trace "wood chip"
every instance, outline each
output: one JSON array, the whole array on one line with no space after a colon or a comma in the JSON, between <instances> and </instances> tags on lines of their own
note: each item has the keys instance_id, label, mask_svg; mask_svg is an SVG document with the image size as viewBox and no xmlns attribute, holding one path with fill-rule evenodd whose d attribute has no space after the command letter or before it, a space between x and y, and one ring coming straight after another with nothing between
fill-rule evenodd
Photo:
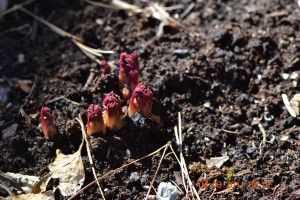
<instances>
[{"instance_id":1,"label":"wood chip","mask_svg":"<svg viewBox=\"0 0 300 200\"><path fill-rule=\"evenodd\" d=\"M24 92L28 94L30 93L31 89L31 87L27 86L29 85L24 82L25 81L19 80L17 86L17 87L23 91Z\"/></svg>"}]
</instances>

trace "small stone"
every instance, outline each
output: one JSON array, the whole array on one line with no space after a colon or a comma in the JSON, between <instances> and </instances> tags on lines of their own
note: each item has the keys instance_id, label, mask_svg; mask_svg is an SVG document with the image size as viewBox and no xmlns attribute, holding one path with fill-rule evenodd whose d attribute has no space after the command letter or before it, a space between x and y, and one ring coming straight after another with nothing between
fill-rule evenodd
<instances>
[{"instance_id":1,"label":"small stone","mask_svg":"<svg viewBox=\"0 0 300 200\"><path fill-rule=\"evenodd\" d=\"M246 151L247 154L253 154L255 150L253 147L248 147Z\"/></svg>"},{"instance_id":2,"label":"small stone","mask_svg":"<svg viewBox=\"0 0 300 200\"><path fill-rule=\"evenodd\" d=\"M135 172L131 173L131 174L129 179L132 180L136 181L139 180L140 176L138 172Z\"/></svg>"},{"instance_id":3,"label":"small stone","mask_svg":"<svg viewBox=\"0 0 300 200\"><path fill-rule=\"evenodd\" d=\"M174 54L179 55L185 55L189 54L189 50L187 49L177 49L173 51Z\"/></svg>"},{"instance_id":4,"label":"small stone","mask_svg":"<svg viewBox=\"0 0 300 200\"><path fill-rule=\"evenodd\" d=\"M175 186L169 182L161 182L158 187L158 194L161 200L177 200L179 197L180 196L180 192L178 190L176 186Z\"/></svg>"},{"instance_id":5,"label":"small stone","mask_svg":"<svg viewBox=\"0 0 300 200\"><path fill-rule=\"evenodd\" d=\"M9 99L9 96L10 88L6 87L0 86L0 108L5 106Z\"/></svg>"},{"instance_id":6,"label":"small stone","mask_svg":"<svg viewBox=\"0 0 300 200\"><path fill-rule=\"evenodd\" d=\"M129 119L131 120L128 120L129 127L130 125L133 128L144 128L145 126L145 118L139 113L138 112L134 113Z\"/></svg>"},{"instance_id":7,"label":"small stone","mask_svg":"<svg viewBox=\"0 0 300 200\"><path fill-rule=\"evenodd\" d=\"M14 123L16 124L14 124L7 128L3 130L2 131L2 136L3 140L5 140L10 137L15 135L17 131L18 125L19 124Z\"/></svg>"}]
</instances>

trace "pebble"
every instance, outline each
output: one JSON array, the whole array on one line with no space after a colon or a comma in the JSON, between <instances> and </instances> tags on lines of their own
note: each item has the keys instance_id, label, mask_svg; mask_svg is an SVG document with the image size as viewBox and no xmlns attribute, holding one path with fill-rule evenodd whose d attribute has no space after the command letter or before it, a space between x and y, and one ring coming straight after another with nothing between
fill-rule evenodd
<instances>
[{"instance_id":1,"label":"pebble","mask_svg":"<svg viewBox=\"0 0 300 200\"><path fill-rule=\"evenodd\" d=\"M177 200L179 198L180 194L180 193L176 187L177 186L175 186L169 182L161 182L158 187L158 194L161 200Z\"/></svg>"},{"instance_id":2,"label":"pebble","mask_svg":"<svg viewBox=\"0 0 300 200\"><path fill-rule=\"evenodd\" d=\"M3 140L5 140L10 137L15 135L17 131L18 125L16 122L15 124L13 124L9 127L3 130L2 131L2 136Z\"/></svg>"},{"instance_id":3,"label":"pebble","mask_svg":"<svg viewBox=\"0 0 300 200\"><path fill-rule=\"evenodd\" d=\"M135 172L131 173L131 174L129 179L132 180L136 181L139 180L140 176L138 172Z\"/></svg>"},{"instance_id":4,"label":"pebble","mask_svg":"<svg viewBox=\"0 0 300 200\"><path fill-rule=\"evenodd\" d=\"M10 88L6 87L0 86L0 108L5 106L9 99L9 96Z\"/></svg>"},{"instance_id":5,"label":"pebble","mask_svg":"<svg viewBox=\"0 0 300 200\"><path fill-rule=\"evenodd\" d=\"M185 49L177 49L173 51L174 54L179 55L185 55L189 54L189 50Z\"/></svg>"}]
</instances>

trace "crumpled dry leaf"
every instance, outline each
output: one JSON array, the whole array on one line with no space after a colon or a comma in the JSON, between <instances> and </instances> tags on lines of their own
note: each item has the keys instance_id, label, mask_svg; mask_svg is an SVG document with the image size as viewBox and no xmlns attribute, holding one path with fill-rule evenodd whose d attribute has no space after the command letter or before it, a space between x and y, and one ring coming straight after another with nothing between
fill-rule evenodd
<instances>
[{"instance_id":1,"label":"crumpled dry leaf","mask_svg":"<svg viewBox=\"0 0 300 200\"><path fill-rule=\"evenodd\" d=\"M63 154L60 150L57 150L56 153L57 156L54 162L48 166L51 174L52 173L51 177L53 178L57 178L59 179L59 183L58 187L60 191L63 196L70 196L75 194L82 186L84 182L85 176L84 168L83 163L81 157L81 147L78 151L73 154L67 155Z\"/></svg>"},{"instance_id":2,"label":"crumpled dry leaf","mask_svg":"<svg viewBox=\"0 0 300 200\"><path fill-rule=\"evenodd\" d=\"M214 166L218 168L220 168L228 159L229 161L229 156L224 156L220 157L213 157L208 160L206 160L206 165L207 163L208 168L210 168Z\"/></svg>"},{"instance_id":3,"label":"crumpled dry leaf","mask_svg":"<svg viewBox=\"0 0 300 200\"><path fill-rule=\"evenodd\" d=\"M51 178L55 178L59 179L59 183L58 187L60 191L63 196L69 196L73 195L81 188L83 184L85 179L85 175L83 163L81 157L81 150L83 146L85 138L84 133L82 136L82 141L78 150L73 154L66 155L62 153L58 148L56 151L56 157L53 163L48 166L50 172L42 178L24 175L20 176L24 179L27 187L26 190L30 190L31 193L19 195L16 196L12 194L6 199L21 199L28 200L26 199L35 200L49 200L54 199L53 191L46 191L46 188ZM8 174L12 174L15 176L20 174L6 173ZM10 193L10 189L6 187L8 192Z\"/></svg>"},{"instance_id":4,"label":"crumpled dry leaf","mask_svg":"<svg viewBox=\"0 0 300 200\"><path fill-rule=\"evenodd\" d=\"M33 194L31 193L18 195L16 196L12 196L5 199L8 200L55 200L54 193L52 190L50 191L48 191L43 193Z\"/></svg>"},{"instance_id":5,"label":"crumpled dry leaf","mask_svg":"<svg viewBox=\"0 0 300 200\"><path fill-rule=\"evenodd\" d=\"M84 143L84 139L85 135L82 135L82 141L78 150L73 154L66 155L62 153L58 148L56 151L56 157L53 163L48 166L50 172L46 176L42 177L38 183L36 183L32 190L32 193L38 193L46 191L47 184L51 178L59 178L59 183L58 187L60 191L63 196L69 196L73 195L81 188L83 184L85 179L85 175L83 163L81 157L81 150Z\"/></svg>"},{"instance_id":6,"label":"crumpled dry leaf","mask_svg":"<svg viewBox=\"0 0 300 200\"><path fill-rule=\"evenodd\" d=\"M21 192L30 193L33 186L39 179L40 178L36 176L22 175L24 174L14 173L6 172L8 173L3 173L4 176L14 181L20 185Z\"/></svg>"},{"instance_id":7,"label":"crumpled dry leaf","mask_svg":"<svg viewBox=\"0 0 300 200\"><path fill-rule=\"evenodd\" d=\"M53 174L49 173L48 174L44 176L33 186L32 191L33 194L37 194L43 192L45 192L49 181L50 181L51 177L51 175Z\"/></svg>"}]
</instances>

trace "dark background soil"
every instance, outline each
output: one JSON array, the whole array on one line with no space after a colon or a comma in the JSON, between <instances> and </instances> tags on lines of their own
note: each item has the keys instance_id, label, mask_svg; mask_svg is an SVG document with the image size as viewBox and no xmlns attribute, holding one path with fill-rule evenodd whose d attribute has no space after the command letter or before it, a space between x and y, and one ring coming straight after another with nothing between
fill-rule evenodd
<instances>
[{"instance_id":1,"label":"dark background soil","mask_svg":"<svg viewBox=\"0 0 300 200\"><path fill-rule=\"evenodd\" d=\"M295 0L241 0L225 1L217 0L201 1L161 1L162 6L184 5L182 8L170 11L170 15L182 14L191 3L195 4L190 13L180 20L186 27L165 27L161 38L155 38L160 21L140 15L129 15L125 11L105 9L89 5L80 1L62 0L52 1L37 1L27 6L27 9L70 33L83 37L87 45L106 50L114 50L115 54L105 55L104 59L116 63L112 74L96 82L89 89L83 90L91 69L99 70L99 66L86 56L70 39L61 37L20 10L6 15L0 23L0 88L1 96L0 127L1 131L0 148L0 171L40 176L46 174L48 164L52 162L57 148L62 149L64 153L72 153L77 149L80 141L80 129L74 119L81 113L85 114L88 105L92 103L100 104L106 94L112 90L119 93L117 86L118 62L120 53L125 51L129 53L136 50L139 55L141 74L141 81L150 86L154 93L155 100L153 112L162 118L161 125L146 119L146 127L135 127L128 122L125 128L119 132L92 139L94 159L97 172L99 176L152 152L170 140L175 144L173 128L177 123L177 113L182 112L184 154L190 170L190 176L195 185L200 181L205 180L211 182L216 179L226 184L227 178L227 171L231 166L236 174L244 170L252 171L232 179L247 182L254 180L261 182L267 179L273 181L269 189L243 187L230 193L214 194L212 188L198 192L203 199L211 197L217 199L297 199L300 195L300 161L299 120L290 116L283 104L281 94L286 93L290 98L300 90L299 76L295 79L284 79L282 74L300 73L300 34L299 30L300 10ZM106 199L142 199L148 191L144 187L152 180L161 155L156 155L100 181ZM64 141L55 143L47 142L39 127L39 112L42 106L47 106L51 109L60 133L64 135ZM173 156L168 156L163 162L154 185L155 189L161 181L175 181L175 172L181 170ZM208 169L205 160L218 156L229 155L229 160L219 169ZM96 185L81 193L78 199L95 199L100 198ZM85 151L83 157L86 173L85 185L94 180ZM254 118L261 118L260 122L266 131L267 143L259 152L263 136ZM2 131L16 123L18 127L13 136L5 137ZM22 91L16 84L21 80L25 81L32 90L29 94ZM22 107L32 122L28 124L19 112ZM145 7L148 1L132 1L133 4ZM139 175L137 180L129 178L135 171ZM21 54L25 57L24 62L17 61ZM104 24L98 25L95 19L101 19ZM22 1L9 1L11 6ZM74 102L63 99L55 99L62 96ZM287 140L282 140L282 136L288 136ZM226 189L221 187L216 192Z\"/></svg>"}]
</instances>

